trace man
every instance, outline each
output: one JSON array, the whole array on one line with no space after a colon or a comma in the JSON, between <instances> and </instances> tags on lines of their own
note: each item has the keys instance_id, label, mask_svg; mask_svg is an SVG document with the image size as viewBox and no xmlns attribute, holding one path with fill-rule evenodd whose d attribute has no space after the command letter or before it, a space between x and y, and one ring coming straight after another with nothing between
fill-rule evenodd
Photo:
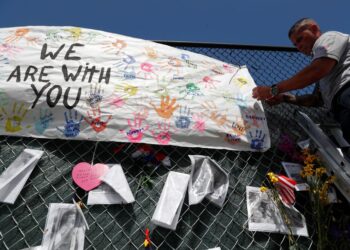
<instances>
[{"instance_id":1,"label":"man","mask_svg":"<svg viewBox=\"0 0 350 250\"><path fill-rule=\"evenodd\" d=\"M303 18L295 23L289 31L289 38L299 51L307 55L312 55L312 62L307 66L289 79L282 81L271 86L259 86L253 89L252 96L259 100L265 100L272 105L284 102L305 106L319 106L323 105L331 112L342 127L344 137L350 144L350 42L349 35L334 31L322 33L318 24L313 20L309 18ZM295 96L286 92L293 90L300 89L315 83L317 83L314 93L309 95Z\"/></svg>"}]
</instances>

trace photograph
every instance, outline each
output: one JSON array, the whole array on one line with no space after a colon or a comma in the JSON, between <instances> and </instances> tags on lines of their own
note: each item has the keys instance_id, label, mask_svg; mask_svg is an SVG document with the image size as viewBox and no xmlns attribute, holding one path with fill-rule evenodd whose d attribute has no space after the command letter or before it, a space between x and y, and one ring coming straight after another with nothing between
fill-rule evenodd
<instances>
[{"instance_id":1,"label":"photograph","mask_svg":"<svg viewBox=\"0 0 350 250\"><path fill-rule=\"evenodd\" d=\"M277 206L268 193L270 191L261 192L259 187L246 186L246 190L247 198L248 220L248 230L253 231L274 232L288 234L289 231L287 226L283 220L281 216L280 211ZM297 209L292 206L285 206L284 208L289 218L291 230L294 235L308 236L305 218Z\"/></svg>"}]
</instances>

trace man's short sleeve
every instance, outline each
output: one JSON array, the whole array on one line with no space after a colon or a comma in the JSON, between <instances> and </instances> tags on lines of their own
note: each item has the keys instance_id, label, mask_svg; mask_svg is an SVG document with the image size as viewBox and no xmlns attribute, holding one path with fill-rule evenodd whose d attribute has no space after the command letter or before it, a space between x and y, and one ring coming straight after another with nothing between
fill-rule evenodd
<instances>
[{"instance_id":1,"label":"man's short sleeve","mask_svg":"<svg viewBox=\"0 0 350 250\"><path fill-rule=\"evenodd\" d=\"M325 57L334 59L337 61L339 61L346 48L347 47L349 38L348 35L337 32L326 32L317 39L313 48L313 60L317 59L318 58Z\"/></svg>"}]
</instances>

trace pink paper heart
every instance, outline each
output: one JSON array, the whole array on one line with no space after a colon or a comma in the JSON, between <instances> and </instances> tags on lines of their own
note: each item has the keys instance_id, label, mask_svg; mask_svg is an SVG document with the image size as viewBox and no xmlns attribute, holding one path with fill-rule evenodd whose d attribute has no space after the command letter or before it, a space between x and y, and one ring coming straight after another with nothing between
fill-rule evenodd
<instances>
[{"instance_id":1,"label":"pink paper heart","mask_svg":"<svg viewBox=\"0 0 350 250\"><path fill-rule=\"evenodd\" d=\"M72 177L74 182L80 187L86 191L89 191L99 186L101 183L100 177L102 177L109 169L107 165L101 164L99 163L92 166L92 165L86 162L81 162L74 166L72 173Z\"/></svg>"}]
</instances>

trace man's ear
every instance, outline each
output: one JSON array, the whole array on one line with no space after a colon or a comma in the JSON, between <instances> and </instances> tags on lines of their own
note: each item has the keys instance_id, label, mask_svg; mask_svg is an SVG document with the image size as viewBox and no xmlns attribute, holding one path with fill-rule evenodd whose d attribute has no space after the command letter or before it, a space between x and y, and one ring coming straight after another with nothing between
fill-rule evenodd
<instances>
[{"instance_id":1,"label":"man's ear","mask_svg":"<svg viewBox=\"0 0 350 250\"><path fill-rule=\"evenodd\" d=\"M316 35L319 31L320 32L319 26L318 25L313 23L312 25L311 23L309 28L312 33Z\"/></svg>"}]
</instances>

